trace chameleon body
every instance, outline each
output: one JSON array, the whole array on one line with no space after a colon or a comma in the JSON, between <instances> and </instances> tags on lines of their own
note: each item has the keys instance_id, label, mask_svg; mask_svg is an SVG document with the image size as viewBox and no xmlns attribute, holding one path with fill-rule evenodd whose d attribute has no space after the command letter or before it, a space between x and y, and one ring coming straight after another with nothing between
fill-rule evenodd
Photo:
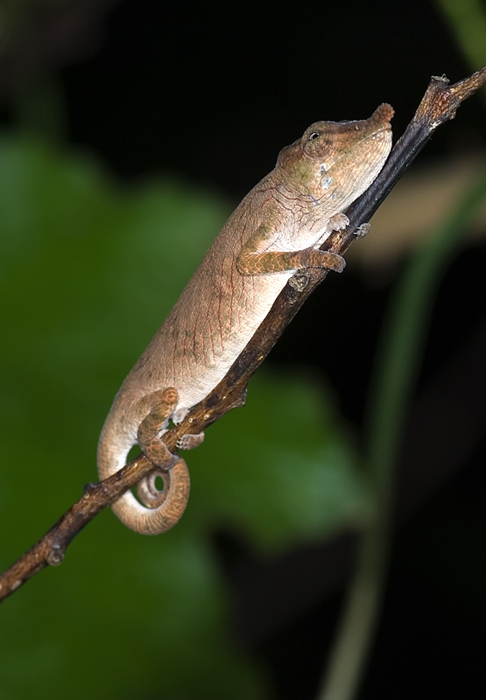
<instances>
[{"instance_id":1,"label":"chameleon body","mask_svg":"<svg viewBox=\"0 0 486 700\"><path fill-rule=\"evenodd\" d=\"M307 129L302 137L281 151L274 170L250 191L230 217L161 327L120 388L103 428L98 449L99 476L102 480L122 468L133 445L138 443L147 457L160 468L138 486L139 502L131 492L125 493L113 506L114 513L129 527L144 534L156 534L172 527L183 513L189 493L189 476L185 461L170 453L161 438L170 419L177 423L218 384L254 334L288 280L296 271L312 267L323 267L341 271L345 261L337 255L317 250L332 231L344 228L348 222L344 212L351 203L368 188L380 171L390 151L392 138L390 123L394 110L383 103L368 120L343 122L316 122ZM185 435L177 447L187 449L198 446L203 436ZM161 492L154 481L158 475L164 479L165 487Z\"/></svg>"}]
</instances>

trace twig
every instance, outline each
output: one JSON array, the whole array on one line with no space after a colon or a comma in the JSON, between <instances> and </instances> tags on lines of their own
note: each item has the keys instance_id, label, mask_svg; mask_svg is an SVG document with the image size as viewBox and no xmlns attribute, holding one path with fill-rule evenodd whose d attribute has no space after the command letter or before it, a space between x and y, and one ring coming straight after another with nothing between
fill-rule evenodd
<instances>
[{"instance_id":1,"label":"twig","mask_svg":"<svg viewBox=\"0 0 486 700\"><path fill-rule=\"evenodd\" d=\"M486 83L486 67L462 81L449 87L447 78L432 78L414 117L392 152L381 173L368 190L346 211L350 222L346 230L333 234L322 247L342 255L356 237L356 232L361 224L368 221L438 126L453 117L460 104ZM245 403L247 383L308 297L327 275L327 271L311 269L294 275L279 296L262 324L222 381L205 399L192 409L183 422L164 435L164 440L171 451L175 452L178 438L187 433L194 434L204 430L230 410ZM139 456L110 478L97 484L88 484L83 495L38 542L0 577L0 601L7 597L47 565L59 565L62 561L67 547L74 537L104 508L111 504L153 470L153 465L143 456Z\"/></svg>"}]
</instances>

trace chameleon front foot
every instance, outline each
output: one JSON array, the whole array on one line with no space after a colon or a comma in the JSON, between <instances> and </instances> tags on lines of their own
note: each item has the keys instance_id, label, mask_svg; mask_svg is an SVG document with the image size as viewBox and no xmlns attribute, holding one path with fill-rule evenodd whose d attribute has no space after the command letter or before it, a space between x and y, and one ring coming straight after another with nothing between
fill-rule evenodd
<instances>
[{"instance_id":1,"label":"chameleon front foot","mask_svg":"<svg viewBox=\"0 0 486 700\"><path fill-rule=\"evenodd\" d=\"M346 264L344 259L336 253L312 248L308 248L303 250L288 252L274 251L258 254L246 251L239 256L236 263L238 271L244 275L266 274L279 272L304 270L310 267L329 269L341 273Z\"/></svg>"},{"instance_id":2,"label":"chameleon front foot","mask_svg":"<svg viewBox=\"0 0 486 700\"><path fill-rule=\"evenodd\" d=\"M371 227L370 223L362 223L357 229L354 234L356 238L363 238L368 235L371 229Z\"/></svg>"}]
</instances>

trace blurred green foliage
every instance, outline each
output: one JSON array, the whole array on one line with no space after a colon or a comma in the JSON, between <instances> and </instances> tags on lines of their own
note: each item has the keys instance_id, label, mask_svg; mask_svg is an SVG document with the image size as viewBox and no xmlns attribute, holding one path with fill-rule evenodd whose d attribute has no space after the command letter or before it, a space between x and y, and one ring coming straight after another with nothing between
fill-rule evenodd
<instances>
[{"instance_id":1,"label":"blurred green foliage","mask_svg":"<svg viewBox=\"0 0 486 700\"><path fill-rule=\"evenodd\" d=\"M0 610L0 694L3 700L29 698L199 698L202 689L213 698L255 699L272 696L263 670L237 648L228 631L228 593L211 545L211 534L218 527L236 531L252 546L271 554L364 522L370 514L369 493L324 382L293 370L278 375L261 372L250 384L247 407L228 415L208 431L205 444L187 456L192 478L191 502L179 526L162 537L144 538L124 528L109 511L103 512L70 546L63 566L45 571L4 603ZM97 437L113 397L123 379L170 308L228 214L230 206L215 196L167 179L155 179L127 187L115 183L93 158L57 149L24 134L4 134L0 139L0 284L2 331L0 350L0 472L0 567L6 568L56 521L81 494L84 483L96 479L95 457Z\"/></svg>"},{"instance_id":2,"label":"blurred green foliage","mask_svg":"<svg viewBox=\"0 0 486 700\"><path fill-rule=\"evenodd\" d=\"M464 54L473 70L479 70L486 62L486 45L485 41L486 31L486 14L484 4L481 0L436 0L436 4L448 23L450 29L454 34L458 45ZM484 91L480 92L485 100Z\"/></svg>"}]
</instances>

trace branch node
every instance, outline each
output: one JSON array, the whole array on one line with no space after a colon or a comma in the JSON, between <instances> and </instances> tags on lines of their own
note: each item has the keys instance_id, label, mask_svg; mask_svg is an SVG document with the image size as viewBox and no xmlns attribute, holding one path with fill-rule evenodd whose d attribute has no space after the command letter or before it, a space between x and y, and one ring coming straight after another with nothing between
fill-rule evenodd
<instances>
[{"instance_id":1,"label":"branch node","mask_svg":"<svg viewBox=\"0 0 486 700\"><path fill-rule=\"evenodd\" d=\"M305 272L299 272L289 279L289 284L292 288L298 292L302 292L307 286L309 282L309 275Z\"/></svg>"},{"instance_id":2,"label":"branch node","mask_svg":"<svg viewBox=\"0 0 486 700\"><path fill-rule=\"evenodd\" d=\"M46 558L47 563L51 566L57 566L61 564L64 559L65 553L65 547L64 547L58 543L53 543L49 552L47 553Z\"/></svg>"}]
</instances>

